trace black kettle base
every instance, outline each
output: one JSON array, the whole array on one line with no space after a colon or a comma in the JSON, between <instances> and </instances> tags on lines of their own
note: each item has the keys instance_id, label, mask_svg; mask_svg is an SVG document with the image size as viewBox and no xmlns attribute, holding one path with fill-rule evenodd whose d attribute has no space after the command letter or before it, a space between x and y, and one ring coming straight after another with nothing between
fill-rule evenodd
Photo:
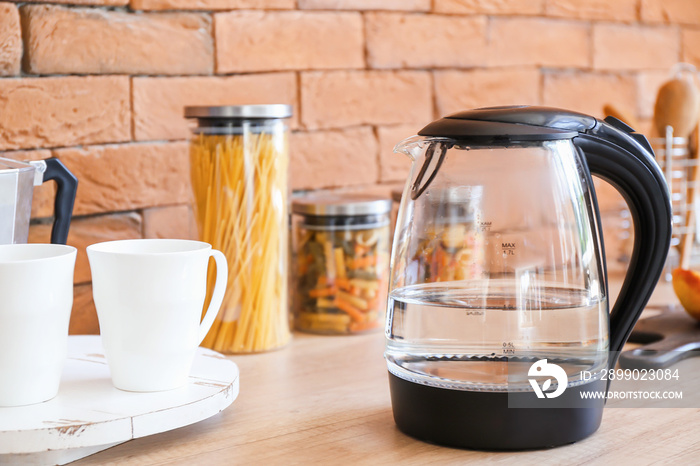
<instances>
[{"instance_id":1,"label":"black kettle base","mask_svg":"<svg viewBox=\"0 0 700 466\"><path fill-rule=\"evenodd\" d=\"M389 373L393 413L396 424L401 431L415 438L440 445L479 450L514 450L543 449L569 444L588 437L598 429L602 418L604 403L603 399L587 400L577 407L563 408L509 408L509 393L454 390L432 387L407 381ZM566 395L581 400L581 391L605 390L605 383L595 383L577 387L567 387Z\"/></svg>"}]
</instances>

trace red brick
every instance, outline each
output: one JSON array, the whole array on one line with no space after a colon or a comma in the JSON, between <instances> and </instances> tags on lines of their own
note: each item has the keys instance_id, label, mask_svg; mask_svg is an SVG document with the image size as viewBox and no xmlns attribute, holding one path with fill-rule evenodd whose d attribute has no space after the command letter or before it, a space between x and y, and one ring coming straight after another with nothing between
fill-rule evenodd
<instances>
[{"instance_id":1,"label":"red brick","mask_svg":"<svg viewBox=\"0 0 700 466\"><path fill-rule=\"evenodd\" d=\"M615 213L619 214L622 209L626 208L626 204L624 200L617 190L617 189L607 182L599 178L595 177L593 179L599 208L602 213ZM607 235L606 238L606 247L607 245Z\"/></svg>"},{"instance_id":2,"label":"red brick","mask_svg":"<svg viewBox=\"0 0 700 466\"><path fill-rule=\"evenodd\" d=\"M387 199L391 199L392 192L395 190L404 188L402 184L394 183L389 184L367 185L352 186L320 190L320 192L336 193L340 195L355 194L362 194L383 197Z\"/></svg>"},{"instance_id":3,"label":"red brick","mask_svg":"<svg viewBox=\"0 0 700 466\"><path fill-rule=\"evenodd\" d=\"M56 186L55 182L47 182L34 188L31 213L31 218L43 218L52 217L54 213L54 209L56 192Z\"/></svg>"},{"instance_id":4,"label":"red brick","mask_svg":"<svg viewBox=\"0 0 700 466\"><path fill-rule=\"evenodd\" d=\"M123 6L128 4L130 0L51 0L51 3L61 4L80 5L108 6ZM36 4L39 3L48 3L44 0L22 0L22 3Z\"/></svg>"},{"instance_id":5,"label":"red brick","mask_svg":"<svg viewBox=\"0 0 700 466\"><path fill-rule=\"evenodd\" d=\"M468 67L483 63L486 49L486 18L475 16L452 16L394 13L369 13L365 14L368 58L370 67L380 68Z\"/></svg>"},{"instance_id":6,"label":"red brick","mask_svg":"<svg viewBox=\"0 0 700 466\"><path fill-rule=\"evenodd\" d=\"M383 127L379 127L377 131L379 142L379 158L380 182L405 181L409 173L412 164L408 156L400 153L394 153L393 150L396 145L406 138L414 135L429 122L421 122L423 123Z\"/></svg>"},{"instance_id":7,"label":"red brick","mask_svg":"<svg viewBox=\"0 0 700 466\"><path fill-rule=\"evenodd\" d=\"M375 135L371 128L362 127L352 129L293 133L290 143L291 162L290 167L290 180L292 189L313 189L376 183L378 178L378 165L377 161L378 147Z\"/></svg>"},{"instance_id":8,"label":"red brick","mask_svg":"<svg viewBox=\"0 0 700 466\"><path fill-rule=\"evenodd\" d=\"M112 145L61 149L53 152L79 179L78 191L74 211L74 215L79 215L130 210L151 207L186 203L190 201L189 162L188 144L184 142L168 143Z\"/></svg>"},{"instance_id":9,"label":"red brick","mask_svg":"<svg viewBox=\"0 0 700 466\"><path fill-rule=\"evenodd\" d=\"M599 206L601 213L601 224L604 230L605 244L605 250L607 261L608 274L617 273L622 274L626 271L627 264L618 262L618 258L625 253L629 254L631 251L631 238L626 240L622 237L624 233L631 234L631 227L624 224L630 220L622 217L622 211L628 208L624 200L617 190L608 183L598 178L594 178L594 183Z\"/></svg>"},{"instance_id":10,"label":"red brick","mask_svg":"<svg viewBox=\"0 0 700 466\"><path fill-rule=\"evenodd\" d=\"M627 22L637 21L637 10L638 0L588 0L584 2L577 0L546 0L545 10L545 14L549 16L572 18L588 20L622 21Z\"/></svg>"},{"instance_id":11,"label":"red brick","mask_svg":"<svg viewBox=\"0 0 700 466\"><path fill-rule=\"evenodd\" d=\"M93 298L91 284L83 284L74 287L74 293L73 306L70 318L69 331L70 335L99 335L99 323Z\"/></svg>"},{"instance_id":12,"label":"red brick","mask_svg":"<svg viewBox=\"0 0 700 466\"><path fill-rule=\"evenodd\" d=\"M489 0L434 0L434 10L440 13L463 14L524 15L536 15L541 14L543 10L544 0L501 0L497 1Z\"/></svg>"},{"instance_id":13,"label":"red brick","mask_svg":"<svg viewBox=\"0 0 700 466\"><path fill-rule=\"evenodd\" d=\"M110 76L100 77L89 76L81 77L24 78L0 80L0 101L4 103L0 116L0 150L126 141L130 139L130 125L129 78L121 76Z\"/></svg>"},{"instance_id":14,"label":"red brick","mask_svg":"<svg viewBox=\"0 0 700 466\"><path fill-rule=\"evenodd\" d=\"M293 127L297 118L297 89L296 78L293 73L275 73L273 74L247 75L228 77L155 78L137 77L133 78L134 135L136 140L181 139L190 137L189 124L183 117L185 106L208 105L285 104L293 104L295 117L290 120Z\"/></svg>"},{"instance_id":15,"label":"red brick","mask_svg":"<svg viewBox=\"0 0 700 466\"><path fill-rule=\"evenodd\" d=\"M553 72L544 74L543 104L547 106L559 107L592 115L598 117L603 117L603 108L605 104L611 103L625 113L636 116L636 81L632 75L623 75L588 73Z\"/></svg>"},{"instance_id":16,"label":"red brick","mask_svg":"<svg viewBox=\"0 0 700 466\"><path fill-rule=\"evenodd\" d=\"M438 115L443 116L459 111L479 107L509 105L534 105L539 104L540 82L540 75L537 69L515 69L481 69L470 71L435 71L435 84L436 102Z\"/></svg>"},{"instance_id":17,"label":"red brick","mask_svg":"<svg viewBox=\"0 0 700 466\"><path fill-rule=\"evenodd\" d=\"M244 9L293 9L295 6L295 0L131 0L130 5L131 9L138 10L221 10Z\"/></svg>"},{"instance_id":18,"label":"red brick","mask_svg":"<svg viewBox=\"0 0 700 466\"><path fill-rule=\"evenodd\" d=\"M53 211L56 187L54 182L48 182L38 186L34 187L32 203L31 216L33 218L52 217ZM52 157L51 150L26 150L24 151L12 151L0 153L0 157L21 161L33 161L46 159Z\"/></svg>"},{"instance_id":19,"label":"red brick","mask_svg":"<svg viewBox=\"0 0 700 466\"><path fill-rule=\"evenodd\" d=\"M2 2L0 5L0 76L10 76L19 74L22 55L22 39L21 34L20 19L17 7L13 4Z\"/></svg>"},{"instance_id":20,"label":"red brick","mask_svg":"<svg viewBox=\"0 0 700 466\"><path fill-rule=\"evenodd\" d=\"M668 69L680 59L680 39L678 31L670 27L661 27L600 24L595 24L593 28L593 65L595 69L623 70Z\"/></svg>"},{"instance_id":21,"label":"red brick","mask_svg":"<svg viewBox=\"0 0 700 466\"><path fill-rule=\"evenodd\" d=\"M633 244L633 238L629 238L625 239L620 236L622 233L622 227L617 227L617 231L613 229L613 225L617 225L622 221L619 212L614 214L601 214L601 224L604 230L611 232L606 234L611 238L606 240L605 245L605 252L608 276L624 277L629 267L629 259L631 255ZM621 282L613 282L609 290L610 294L618 295ZM613 288L618 283L617 289Z\"/></svg>"},{"instance_id":22,"label":"red brick","mask_svg":"<svg viewBox=\"0 0 700 466\"><path fill-rule=\"evenodd\" d=\"M641 20L648 22L678 23L685 24L700 24L700 3L696 0L641 0Z\"/></svg>"},{"instance_id":23,"label":"red brick","mask_svg":"<svg viewBox=\"0 0 700 466\"><path fill-rule=\"evenodd\" d=\"M303 9L319 9L330 10L334 9L341 10L395 10L418 11L426 11L430 10L430 0L299 0L298 4L298 8Z\"/></svg>"},{"instance_id":24,"label":"red brick","mask_svg":"<svg viewBox=\"0 0 700 466\"><path fill-rule=\"evenodd\" d=\"M8 151L0 153L0 157L7 158L14 160L23 161L31 161L42 160L51 157L51 151L47 149L38 149L36 150L24 150Z\"/></svg>"},{"instance_id":25,"label":"red brick","mask_svg":"<svg viewBox=\"0 0 700 466\"><path fill-rule=\"evenodd\" d=\"M362 20L359 13L288 12L236 11L236 12L215 14L215 22L217 57L217 72L222 73L234 72L310 69L358 68L364 67L364 58Z\"/></svg>"},{"instance_id":26,"label":"red brick","mask_svg":"<svg viewBox=\"0 0 700 466\"><path fill-rule=\"evenodd\" d=\"M643 120L638 121L639 128L634 128L639 132L645 135L649 138L655 137L654 133L655 129L652 119L647 119Z\"/></svg>"},{"instance_id":27,"label":"red brick","mask_svg":"<svg viewBox=\"0 0 700 466\"><path fill-rule=\"evenodd\" d=\"M85 247L95 243L116 240L141 238L142 226L141 216L132 212L130 214L114 214L80 218L73 218L70 229L67 244L76 247L78 251L75 268L74 283L78 284L91 282L91 276ZM30 227L29 243L50 243L51 224L37 224Z\"/></svg>"},{"instance_id":28,"label":"red brick","mask_svg":"<svg viewBox=\"0 0 700 466\"><path fill-rule=\"evenodd\" d=\"M682 61L693 65L697 68L700 68L700 30L694 29L682 29Z\"/></svg>"},{"instance_id":29,"label":"red brick","mask_svg":"<svg viewBox=\"0 0 700 466\"><path fill-rule=\"evenodd\" d=\"M213 41L211 35L211 20L208 15L191 13L136 14L90 8L69 8L47 5L30 5L21 8L25 39L25 70L34 74L104 73L147 74L207 74L213 72Z\"/></svg>"},{"instance_id":30,"label":"red brick","mask_svg":"<svg viewBox=\"0 0 700 466\"><path fill-rule=\"evenodd\" d=\"M671 77L667 69L657 71L648 71L637 73L637 83L638 93L637 98L639 118L653 118L655 104L659 88Z\"/></svg>"},{"instance_id":31,"label":"red brick","mask_svg":"<svg viewBox=\"0 0 700 466\"><path fill-rule=\"evenodd\" d=\"M535 65L557 67L588 67L590 63L590 53L589 26L584 23L579 22L537 18L492 18L490 29L489 65L518 65L531 66Z\"/></svg>"},{"instance_id":32,"label":"red brick","mask_svg":"<svg viewBox=\"0 0 700 466\"><path fill-rule=\"evenodd\" d=\"M197 239L196 225L192 211L189 205L178 205L176 206L170 206L144 209L143 213L144 233L144 238L194 239Z\"/></svg>"},{"instance_id":33,"label":"red brick","mask_svg":"<svg viewBox=\"0 0 700 466\"><path fill-rule=\"evenodd\" d=\"M340 71L336 72L315 72L303 73L301 78L302 122L307 129L327 128L369 124L397 124L432 120L432 97L430 76L427 72L415 71L390 72L385 71Z\"/></svg>"}]
</instances>

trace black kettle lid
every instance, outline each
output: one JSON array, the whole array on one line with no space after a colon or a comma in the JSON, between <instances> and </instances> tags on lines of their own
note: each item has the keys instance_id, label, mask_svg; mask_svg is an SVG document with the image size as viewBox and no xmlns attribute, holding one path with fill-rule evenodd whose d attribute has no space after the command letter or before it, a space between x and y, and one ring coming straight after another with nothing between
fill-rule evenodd
<instances>
[{"instance_id":1,"label":"black kettle lid","mask_svg":"<svg viewBox=\"0 0 700 466\"><path fill-rule=\"evenodd\" d=\"M421 136L443 137L480 143L488 142L497 143L503 143L523 141L539 141L563 139L570 139L596 126L597 120L592 116L551 107L525 106L503 106L482 108L459 112L434 121L417 133Z\"/></svg>"}]
</instances>

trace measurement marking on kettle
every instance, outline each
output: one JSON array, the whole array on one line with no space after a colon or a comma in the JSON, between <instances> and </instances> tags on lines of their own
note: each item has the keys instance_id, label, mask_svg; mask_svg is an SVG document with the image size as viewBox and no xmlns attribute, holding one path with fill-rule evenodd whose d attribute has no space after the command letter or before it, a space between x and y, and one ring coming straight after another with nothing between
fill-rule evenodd
<instances>
[{"instance_id":1,"label":"measurement marking on kettle","mask_svg":"<svg viewBox=\"0 0 700 466\"><path fill-rule=\"evenodd\" d=\"M514 256L515 254L516 246L514 242L503 242L505 243L501 243L502 250L503 252L503 256Z\"/></svg>"},{"instance_id":2,"label":"measurement marking on kettle","mask_svg":"<svg viewBox=\"0 0 700 466\"><path fill-rule=\"evenodd\" d=\"M510 342L504 342L502 346L503 346L503 354L515 354L515 350L516 350L514 343Z\"/></svg>"}]
</instances>

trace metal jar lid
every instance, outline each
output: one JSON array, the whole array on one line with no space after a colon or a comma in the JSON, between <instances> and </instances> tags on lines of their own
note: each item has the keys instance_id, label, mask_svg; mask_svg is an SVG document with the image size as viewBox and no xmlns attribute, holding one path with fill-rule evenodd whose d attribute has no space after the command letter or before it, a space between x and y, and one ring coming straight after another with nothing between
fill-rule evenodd
<instances>
[{"instance_id":1,"label":"metal jar lid","mask_svg":"<svg viewBox=\"0 0 700 466\"><path fill-rule=\"evenodd\" d=\"M292 115L292 106L284 104L270 104L268 105L250 105L228 106L189 106L185 107L184 114L186 118L214 119L218 118L225 119L275 119L290 118Z\"/></svg>"},{"instance_id":2,"label":"metal jar lid","mask_svg":"<svg viewBox=\"0 0 700 466\"><path fill-rule=\"evenodd\" d=\"M391 200L384 198L375 196L360 194L312 194L293 199L292 204L292 212L298 214L320 216L353 216L376 215L387 214L391 209Z\"/></svg>"}]
</instances>

